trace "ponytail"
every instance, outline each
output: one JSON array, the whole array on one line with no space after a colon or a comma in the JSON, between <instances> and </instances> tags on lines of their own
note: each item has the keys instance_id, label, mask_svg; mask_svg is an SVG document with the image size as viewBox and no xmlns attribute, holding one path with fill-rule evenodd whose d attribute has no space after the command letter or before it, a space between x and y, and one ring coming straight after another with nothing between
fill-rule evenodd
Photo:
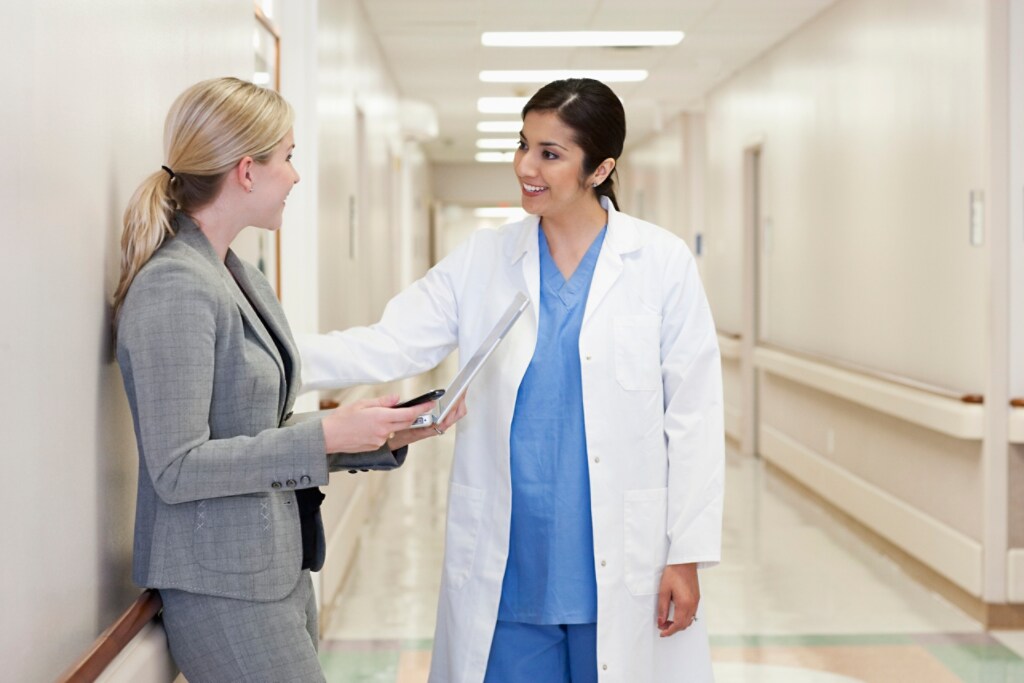
<instances>
[{"instance_id":1,"label":"ponytail","mask_svg":"<svg viewBox=\"0 0 1024 683\"><path fill-rule=\"evenodd\" d=\"M121 240L121 268L120 279L113 297L113 317L115 325L126 294L136 275L168 237L173 235L171 220L175 206L169 195L169 186L172 181L168 173L161 171L149 175L139 186L130 200L124 214L123 221L124 228Z\"/></svg>"},{"instance_id":2,"label":"ponytail","mask_svg":"<svg viewBox=\"0 0 1024 683\"><path fill-rule=\"evenodd\" d=\"M615 182L615 178L617 175L617 169L613 169L605 180L593 188L596 195L599 197L603 196L608 198L614 208L618 211L620 209L616 199L614 188Z\"/></svg>"}]
</instances>

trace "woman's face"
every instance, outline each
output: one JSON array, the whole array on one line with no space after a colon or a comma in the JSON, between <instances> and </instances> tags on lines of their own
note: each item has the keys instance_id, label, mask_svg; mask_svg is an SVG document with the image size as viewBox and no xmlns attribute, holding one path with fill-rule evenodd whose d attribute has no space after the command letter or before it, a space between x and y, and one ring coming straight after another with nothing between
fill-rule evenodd
<instances>
[{"instance_id":1,"label":"woman's face","mask_svg":"<svg viewBox=\"0 0 1024 683\"><path fill-rule=\"evenodd\" d=\"M531 214L547 217L567 216L597 200L591 188L591 178L581 180L582 166L584 155L582 149L575 144L573 130L563 123L553 111L532 111L526 114L520 136L520 143L514 158L514 169L520 184L523 209Z\"/></svg>"},{"instance_id":2,"label":"woman's face","mask_svg":"<svg viewBox=\"0 0 1024 683\"><path fill-rule=\"evenodd\" d=\"M250 195L251 199L256 202L255 213L258 221L255 226L277 231L281 227L286 198L293 187L300 179L291 162L294 145L293 131L289 131L264 163L255 163L252 168L253 191Z\"/></svg>"}]
</instances>

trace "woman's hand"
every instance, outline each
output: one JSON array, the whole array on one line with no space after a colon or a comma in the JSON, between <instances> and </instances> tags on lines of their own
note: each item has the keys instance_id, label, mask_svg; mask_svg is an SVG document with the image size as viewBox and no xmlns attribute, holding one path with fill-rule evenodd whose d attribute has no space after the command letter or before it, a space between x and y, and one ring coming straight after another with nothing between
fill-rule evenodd
<instances>
[{"instance_id":1,"label":"woman's hand","mask_svg":"<svg viewBox=\"0 0 1024 683\"><path fill-rule=\"evenodd\" d=\"M700 594L696 563L667 565L663 573L658 598L657 626L661 637L667 637L687 628L695 621ZM668 619L670 603L674 605L673 621Z\"/></svg>"},{"instance_id":2,"label":"woman's hand","mask_svg":"<svg viewBox=\"0 0 1024 683\"><path fill-rule=\"evenodd\" d=\"M398 431L388 441L388 447L393 451L420 440L442 434L464 416L467 412L465 400L464 394L442 422L431 427L410 428ZM416 406L422 409L416 415L429 411L421 406Z\"/></svg>"},{"instance_id":3,"label":"woman's hand","mask_svg":"<svg viewBox=\"0 0 1024 683\"><path fill-rule=\"evenodd\" d=\"M326 453L358 453L374 451L396 436L396 433L408 427L419 415L432 409L435 403L431 402L405 408L392 408L399 400L396 394L373 399L365 399L341 406L322 420L326 449Z\"/></svg>"}]
</instances>

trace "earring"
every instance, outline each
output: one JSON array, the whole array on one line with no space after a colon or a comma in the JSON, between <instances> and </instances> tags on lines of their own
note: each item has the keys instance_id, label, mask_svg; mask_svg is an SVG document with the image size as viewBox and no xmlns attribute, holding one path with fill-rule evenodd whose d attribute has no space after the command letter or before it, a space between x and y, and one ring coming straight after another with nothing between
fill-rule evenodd
<instances>
[{"instance_id":1,"label":"earring","mask_svg":"<svg viewBox=\"0 0 1024 683\"><path fill-rule=\"evenodd\" d=\"M248 191L250 192L248 193L252 193L254 188L254 184L252 185L251 185Z\"/></svg>"}]
</instances>

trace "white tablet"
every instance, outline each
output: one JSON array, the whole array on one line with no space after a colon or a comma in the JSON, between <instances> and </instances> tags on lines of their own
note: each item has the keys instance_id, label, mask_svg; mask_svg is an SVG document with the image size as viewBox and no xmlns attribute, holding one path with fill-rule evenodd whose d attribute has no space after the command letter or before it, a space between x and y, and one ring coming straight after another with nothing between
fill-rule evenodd
<instances>
[{"instance_id":1,"label":"white tablet","mask_svg":"<svg viewBox=\"0 0 1024 683\"><path fill-rule=\"evenodd\" d=\"M473 355L465 364L448 386L443 397L439 399L433 411L422 415L411 426L418 427L430 426L443 421L453 407L463 395L484 364L507 334L529 304L529 298L521 292L516 294L511 303Z\"/></svg>"}]
</instances>

